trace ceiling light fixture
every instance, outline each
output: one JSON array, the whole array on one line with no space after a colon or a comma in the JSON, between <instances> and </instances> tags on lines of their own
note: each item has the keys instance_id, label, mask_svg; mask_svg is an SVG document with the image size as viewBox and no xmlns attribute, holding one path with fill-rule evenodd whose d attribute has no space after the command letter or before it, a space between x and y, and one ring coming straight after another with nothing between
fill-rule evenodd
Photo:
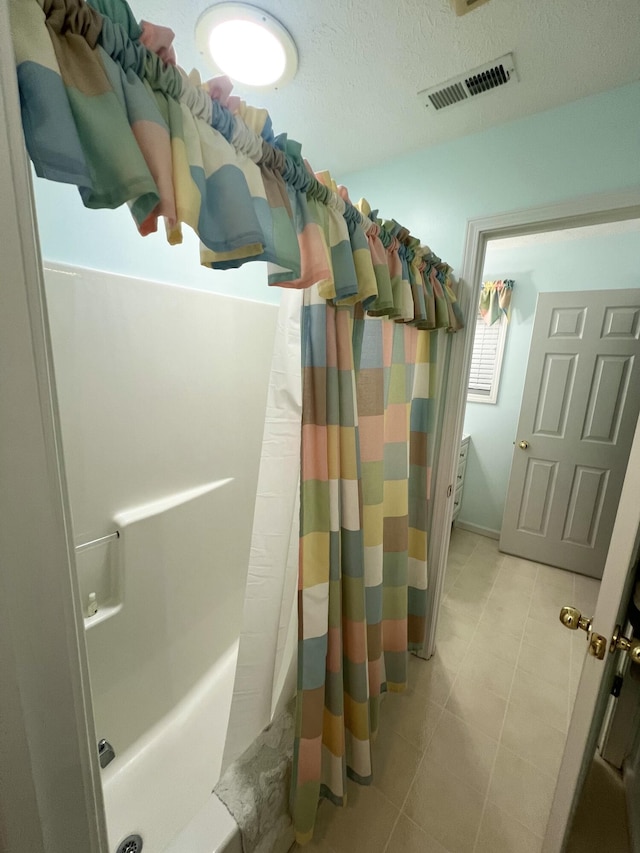
<instances>
[{"instance_id":1,"label":"ceiling light fixture","mask_svg":"<svg viewBox=\"0 0 640 853\"><path fill-rule=\"evenodd\" d=\"M246 86L261 89L279 88L289 82L297 72L298 56L295 43L285 27L263 10L247 4L230 2L213 5L201 15L196 25L196 41L198 49L215 70Z\"/></svg>"}]
</instances>

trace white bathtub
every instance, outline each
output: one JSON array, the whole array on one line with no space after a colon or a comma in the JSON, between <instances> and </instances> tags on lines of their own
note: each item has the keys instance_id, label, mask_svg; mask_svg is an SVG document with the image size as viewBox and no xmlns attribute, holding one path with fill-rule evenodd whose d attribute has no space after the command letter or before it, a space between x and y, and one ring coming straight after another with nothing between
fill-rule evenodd
<instances>
[{"instance_id":1,"label":"white bathtub","mask_svg":"<svg viewBox=\"0 0 640 853\"><path fill-rule=\"evenodd\" d=\"M233 688L237 649L236 642L221 658L207 675L176 708L102 772L110 851L114 851L124 838L134 833L143 837L144 853L242 853L238 827L223 804L211 792L219 774L230 703L224 700Z\"/></svg>"},{"instance_id":2,"label":"white bathtub","mask_svg":"<svg viewBox=\"0 0 640 853\"><path fill-rule=\"evenodd\" d=\"M102 773L110 851L115 851L122 840L133 833L142 836L145 853L163 853L204 807L207 818L203 853L232 853L235 828L225 808L210 795L220 776L232 698L238 650L244 574L236 564L232 532L239 487L234 478L226 478L118 513L113 520L120 533L108 568L119 580L115 583L122 600L86 620L91 661L98 736L108 739L117 755ZM197 853L190 841L182 853Z\"/></svg>"}]
</instances>

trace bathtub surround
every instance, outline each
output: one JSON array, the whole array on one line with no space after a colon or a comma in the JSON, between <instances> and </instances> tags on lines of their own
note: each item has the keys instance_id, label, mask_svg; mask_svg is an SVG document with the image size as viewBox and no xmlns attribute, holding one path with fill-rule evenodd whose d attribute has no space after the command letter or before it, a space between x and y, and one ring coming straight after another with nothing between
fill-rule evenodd
<instances>
[{"instance_id":1,"label":"bathtub surround","mask_svg":"<svg viewBox=\"0 0 640 853\"><path fill-rule=\"evenodd\" d=\"M278 311L275 306L89 270L68 267L45 269L47 297L68 484L76 544L119 530L122 537L77 554L78 580L83 604L95 590L99 613L85 622L97 735L111 742L117 756L102 773L111 850L134 829L144 838L145 849L161 851L209 800L221 768L236 667L271 355ZM250 372L236 356L239 341L256 360Z\"/></svg>"}]
</instances>

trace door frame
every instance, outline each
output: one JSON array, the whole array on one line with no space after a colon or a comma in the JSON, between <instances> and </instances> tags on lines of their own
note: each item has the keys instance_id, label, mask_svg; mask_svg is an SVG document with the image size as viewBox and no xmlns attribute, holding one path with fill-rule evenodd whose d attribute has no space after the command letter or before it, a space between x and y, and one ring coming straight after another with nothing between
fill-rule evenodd
<instances>
[{"instance_id":1,"label":"door frame","mask_svg":"<svg viewBox=\"0 0 640 853\"><path fill-rule=\"evenodd\" d=\"M434 503L430 552L430 593L428 597L423 657L430 658L435 652L438 615L443 595L453 510L454 483L466 405L467 389L475 331L473 308L479 301L486 247L489 240L518 236L640 218L640 187L581 197L558 204L516 210L492 216L468 220L458 297L466 322L465 328L453 336L448 385L443 418L440 451L435 470L435 486L432 497Z\"/></svg>"},{"instance_id":2,"label":"door frame","mask_svg":"<svg viewBox=\"0 0 640 853\"><path fill-rule=\"evenodd\" d=\"M25 150L7 0L0 0L0 230L2 234L0 281L0 665L0 847L3 852L61 853L69 849L106 853L108 849L82 610L79 596L49 332L30 167Z\"/></svg>"}]
</instances>

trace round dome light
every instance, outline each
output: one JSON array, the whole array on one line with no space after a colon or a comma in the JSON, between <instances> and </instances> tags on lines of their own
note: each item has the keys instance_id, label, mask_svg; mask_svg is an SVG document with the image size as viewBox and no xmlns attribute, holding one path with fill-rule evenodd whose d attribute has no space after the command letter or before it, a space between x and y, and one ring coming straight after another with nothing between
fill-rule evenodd
<instances>
[{"instance_id":1,"label":"round dome light","mask_svg":"<svg viewBox=\"0 0 640 853\"><path fill-rule=\"evenodd\" d=\"M196 41L199 50L217 72L225 74L238 83L254 88L278 88L290 81L297 71L297 49L291 36L279 22L265 12L253 6L241 3L220 3L210 8L202 14L196 25Z\"/></svg>"}]
</instances>

